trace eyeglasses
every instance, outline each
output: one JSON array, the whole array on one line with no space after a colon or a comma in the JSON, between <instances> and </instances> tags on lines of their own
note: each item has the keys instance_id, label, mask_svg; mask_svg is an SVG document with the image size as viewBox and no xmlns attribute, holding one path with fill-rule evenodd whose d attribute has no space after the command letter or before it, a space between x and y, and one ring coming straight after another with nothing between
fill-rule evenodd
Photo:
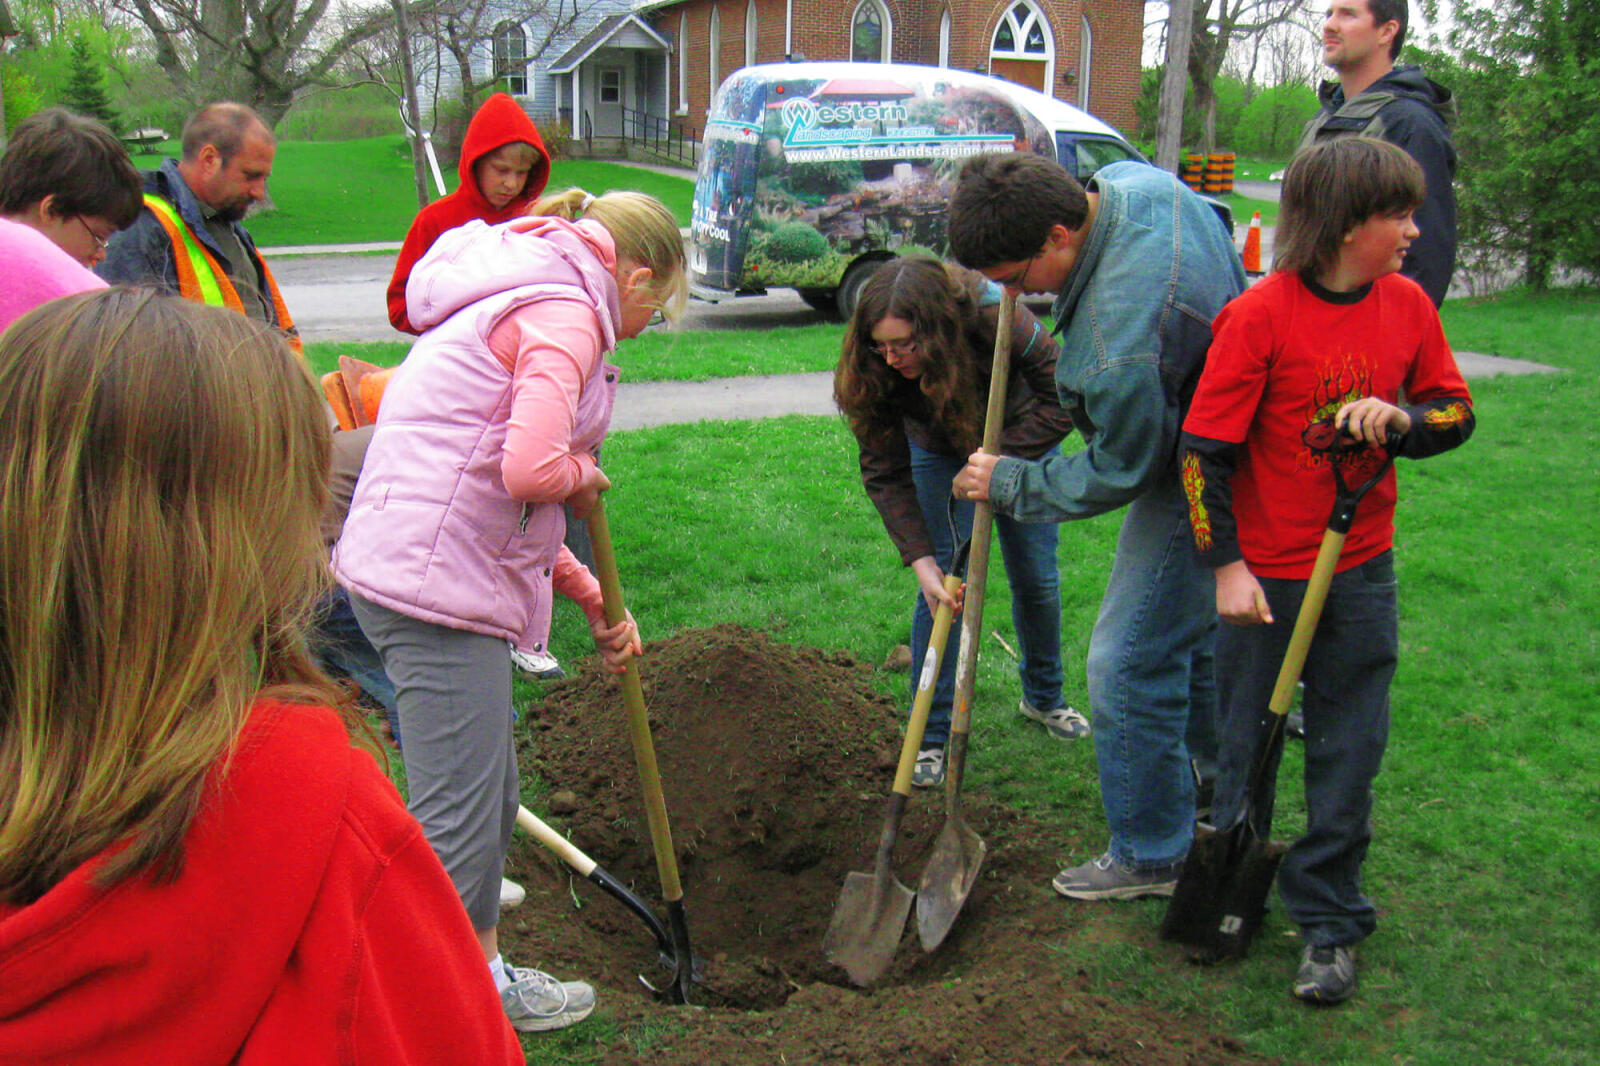
<instances>
[{"instance_id":1,"label":"eyeglasses","mask_svg":"<svg viewBox=\"0 0 1600 1066\"><path fill-rule=\"evenodd\" d=\"M91 238L99 252L106 252L108 249L109 237L102 237L95 232L81 216L74 216Z\"/></svg>"},{"instance_id":2,"label":"eyeglasses","mask_svg":"<svg viewBox=\"0 0 1600 1066\"><path fill-rule=\"evenodd\" d=\"M1023 267L1019 273L1008 279L994 279L1004 287L1022 290L1026 290L1026 282L1033 266L1042 255L1044 250L1042 247Z\"/></svg>"},{"instance_id":3,"label":"eyeglasses","mask_svg":"<svg viewBox=\"0 0 1600 1066\"><path fill-rule=\"evenodd\" d=\"M903 340L892 340L871 343L870 348L878 356L886 358L896 354L915 357L920 351L920 342L914 338L908 338Z\"/></svg>"}]
</instances>

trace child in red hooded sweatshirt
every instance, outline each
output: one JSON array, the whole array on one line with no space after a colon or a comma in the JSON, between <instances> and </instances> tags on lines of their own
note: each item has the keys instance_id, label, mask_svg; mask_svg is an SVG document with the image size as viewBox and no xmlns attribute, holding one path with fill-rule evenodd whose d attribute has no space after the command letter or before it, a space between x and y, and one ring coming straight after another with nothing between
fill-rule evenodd
<instances>
[{"instance_id":1,"label":"child in red hooded sweatshirt","mask_svg":"<svg viewBox=\"0 0 1600 1066\"><path fill-rule=\"evenodd\" d=\"M396 329L416 335L423 332L407 318L406 288L412 269L442 233L476 219L494 225L521 216L545 189L551 169L548 154L535 124L507 93L495 93L482 104L469 123L460 155L458 189L423 208L414 219L398 257L386 295L389 318ZM520 670L545 679L562 677L560 666L546 648L550 623L548 597L544 608L536 615L532 628L513 649L513 662ZM506 884L506 905L521 901L521 888ZM582 526L569 518L569 527L579 537Z\"/></svg>"},{"instance_id":2,"label":"child in red hooded sweatshirt","mask_svg":"<svg viewBox=\"0 0 1600 1066\"><path fill-rule=\"evenodd\" d=\"M428 251L440 234L477 218L493 226L519 216L544 191L550 172L549 157L536 126L508 94L496 93L483 103L469 123L460 155L458 189L423 208L414 219L400 252L386 295L389 318L396 329L413 334L422 332L407 319L406 287L413 265Z\"/></svg>"}]
</instances>

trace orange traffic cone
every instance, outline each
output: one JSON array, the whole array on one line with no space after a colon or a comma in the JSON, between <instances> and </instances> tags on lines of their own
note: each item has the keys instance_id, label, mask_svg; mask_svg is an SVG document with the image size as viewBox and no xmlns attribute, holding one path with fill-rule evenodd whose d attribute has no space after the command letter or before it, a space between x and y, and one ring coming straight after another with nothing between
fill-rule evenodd
<instances>
[{"instance_id":1,"label":"orange traffic cone","mask_svg":"<svg viewBox=\"0 0 1600 1066\"><path fill-rule=\"evenodd\" d=\"M1263 273L1261 265L1261 220L1260 211L1255 211L1249 225L1242 253L1242 260L1244 269L1248 275L1258 277Z\"/></svg>"}]
</instances>

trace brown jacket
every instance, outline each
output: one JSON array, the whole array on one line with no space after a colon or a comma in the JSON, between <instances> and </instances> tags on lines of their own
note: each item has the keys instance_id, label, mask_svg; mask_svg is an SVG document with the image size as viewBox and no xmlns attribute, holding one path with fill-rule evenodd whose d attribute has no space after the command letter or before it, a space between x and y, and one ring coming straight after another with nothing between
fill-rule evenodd
<instances>
[{"instance_id":1,"label":"brown jacket","mask_svg":"<svg viewBox=\"0 0 1600 1066\"><path fill-rule=\"evenodd\" d=\"M929 405L915 382L906 380L896 394L905 432L881 441L860 441L860 466L864 485L905 565L933 552L912 479L910 442L936 453L964 458L966 454L954 445L939 426L931 423ZM1072 423L1058 401L1054 382L1058 348L1056 343L1036 317L1020 304L1016 308L1001 453L1030 460L1044 454L1072 430ZM977 366L980 388L986 398L990 380L999 304L979 307L979 320L968 330L967 341Z\"/></svg>"}]
</instances>

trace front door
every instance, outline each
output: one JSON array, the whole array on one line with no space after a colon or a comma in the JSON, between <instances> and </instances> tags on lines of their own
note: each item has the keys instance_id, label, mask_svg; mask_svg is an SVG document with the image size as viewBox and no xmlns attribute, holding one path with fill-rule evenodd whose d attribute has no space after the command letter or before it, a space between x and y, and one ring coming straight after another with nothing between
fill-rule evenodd
<instances>
[{"instance_id":1,"label":"front door","mask_svg":"<svg viewBox=\"0 0 1600 1066\"><path fill-rule=\"evenodd\" d=\"M623 71L620 66L601 66L596 68L594 123L594 135L600 137L619 137L623 135L623 94L624 90Z\"/></svg>"}]
</instances>

